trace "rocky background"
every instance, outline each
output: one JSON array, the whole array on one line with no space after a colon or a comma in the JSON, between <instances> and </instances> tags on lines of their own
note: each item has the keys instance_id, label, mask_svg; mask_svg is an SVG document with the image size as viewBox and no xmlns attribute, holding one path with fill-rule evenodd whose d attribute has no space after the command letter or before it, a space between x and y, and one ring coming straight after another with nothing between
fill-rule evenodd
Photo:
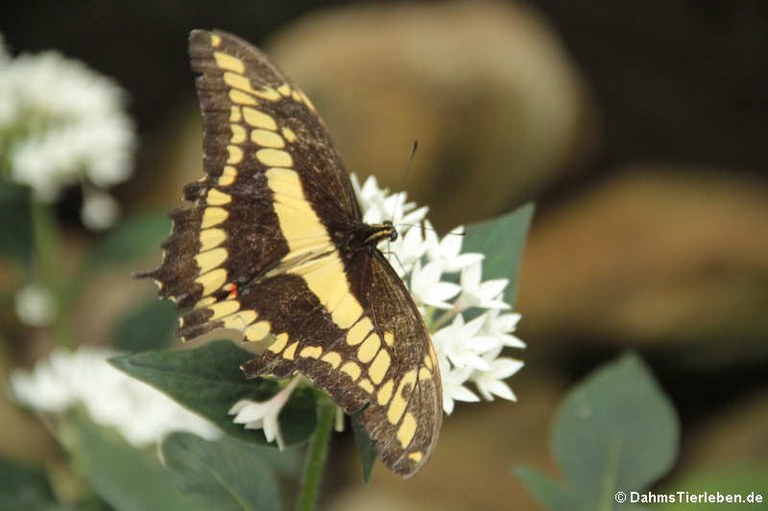
<instances>
[{"instance_id":1,"label":"rocky background","mask_svg":"<svg viewBox=\"0 0 768 511\"><path fill-rule=\"evenodd\" d=\"M326 510L440 509L538 509L510 470L521 463L552 471L546 432L565 390L593 367L627 349L636 349L650 364L679 411L683 427L682 458L669 480L698 469L765 460L768 456L768 342L768 183L766 179L768 127L768 4L760 1L634 2L547 0L524 2L285 2L63 2L37 0L0 7L0 29L13 52L56 48L119 80L128 91L142 139L136 178L118 190L125 209L167 208L177 202L180 186L200 176L200 127L185 42L190 28L224 28L265 47L303 87L325 117L349 169L363 175L374 173L391 189L405 188L418 202L430 205L432 222L441 230L502 213L528 201L537 201L537 211L521 270L517 307L523 316L518 335L528 342L525 370L511 382L520 402L462 407L446 421L437 455L425 473L406 483L379 468L370 486L361 485L351 439L341 436L333 447ZM129 284L127 274L109 274L91 292L91 299L79 306L81 339L102 344L115 312L152 291L142 284ZM36 462L51 458L53 443L38 423L1 400L0 454ZM19 327L5 311L0 324L9 341L0 346L0 375L46 350L45 339L17 342ZM73 259L90 239L76 221L80 198L73 193L59 204ZM0 266L1 286L12 287L19 277ZM413 140L420 142L410 173L404 173Z\"/></svg>"}]
</instances>

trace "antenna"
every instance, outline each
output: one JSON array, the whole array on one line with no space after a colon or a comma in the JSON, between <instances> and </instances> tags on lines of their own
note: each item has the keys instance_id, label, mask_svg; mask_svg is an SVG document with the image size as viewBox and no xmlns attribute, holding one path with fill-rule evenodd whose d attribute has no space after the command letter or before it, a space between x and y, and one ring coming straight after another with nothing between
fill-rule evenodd
<instances>
[{"instance_id":1,"label":"antenna","mask_svg":"<svg viewBox=\"0 0 768 511\"><path fill-rule=\"evenodd\" d=\"M405 170L402 175L398 193L398 199L400 196L399 194L404 192L406 184L407 179L412 169L412 164L415 158L416 153L418 149L418 140L414 139L409 157L406 166ZM396 200L395 202L391 217L391 223L394 223L394 217L398 205Z\"/></svg>"}]
</instances>

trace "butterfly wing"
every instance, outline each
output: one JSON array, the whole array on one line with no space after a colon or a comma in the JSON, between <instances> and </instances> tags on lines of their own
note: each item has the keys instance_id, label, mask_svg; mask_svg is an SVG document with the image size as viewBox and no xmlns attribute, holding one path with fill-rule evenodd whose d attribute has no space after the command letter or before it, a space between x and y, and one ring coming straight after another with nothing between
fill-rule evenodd
<instances>
[{"instance_id":1,"label":"butterfly wing","mask_svg":"<svg viewBox=\"0 0 768 511\"><path fill-rule=\"evenodd\" d=\"M237 37L221 32L193 31L189 39L192 68L201 74L196 81L204 122L204 178L185 187L185 198L194 205L172 212L173 228L165 246L161 267L142 276L156 279L163 297L173 299L184 312L179 333L186 340L220 327L240 330L247 341L258 341L272 334L275 340L262 355L242 367L248 377L270 374L284 377L299 371L334 398L349 413L362 410L361 420L384 462L400 474L411 476L425 463L432 451L442 417L439 372L427 332L407 289L377 249L355 241L364 227L348 176L323 125L306 96L259 51Z\"/></svg>"},{"instance_id":2,"label":"butterfly wing","mask_svg":"<svg viewBox=\"0 0 768 511\"><path fill-rule=\"evenodd\" d=\"M418 472L432 454L442 421L442 388L437 360L427 331L416 307L403 283L379 251L374 250L357 252L347 265L351 295L360 305L361 313L348 328L339 328L331 315L317 314L321 308L312 292L301 296L278 296L277 301L286 303L283 311L265 310L268 316L275 319L273 328L281 333L263 355L245 364L242 369L250 378L267 373L284 377L298 370L331 395L348 415L361 410L360 420L367 433L375 442L374 448L385 464L399 474L408 477ZM290 319L280 320L282 314L296 314L304 318L302 324ZM267 296L259 294L253 300L270 300ZM263 308L262 304L253 304L256 309Z\"/></svg>"}]
</instances>

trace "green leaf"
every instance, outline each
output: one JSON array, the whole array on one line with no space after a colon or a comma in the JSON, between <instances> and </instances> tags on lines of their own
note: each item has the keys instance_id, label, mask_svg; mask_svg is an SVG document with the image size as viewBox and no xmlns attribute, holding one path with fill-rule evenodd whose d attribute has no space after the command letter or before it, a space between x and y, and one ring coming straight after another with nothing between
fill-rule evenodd
<instances>
[{"instance_id":1,"label":"green leaf","mask_svg":"<svg viewBox=\"0 0 768 511\"><path fill-rule=\"evenodd\" d=\"M153 213L133 217L126 220L104 238L91 254L87 268L91 271L98 271L107 266L129 262L153 249L158 251L160 243L167 237L170 231L171 221L165 214Z\"/></svg>"},{"instance_id":2,"label":"green leaf","mask_svg":"<svg viewBox=\"0 0 768 511\"><path fill-rule=\"evenodd\" d=\"M551 511L571 511L579 505L575 503L574 497L548 476L528 467L521 466L515 469L515 473L534 497L537 503Z\"/></svg>"},{"instance_id":3,"label":"green leaf","mask_svg":"<svg viewBox=\"0 0 768 511\"><path fill-rule=\"evenodd\" d=\"M677 478L663 489L657 492L678 497L674 503L671 502L659 505L659 509L673 511L690 511L703 509L710 510L761 509L765 507L768 502L768 493L766 493L766 481L768 481L768 463L763 461L752 464L745 463L734 465L723 466L702 470ZM694 495L705 493L714 494L716 499L718 492L723 495L741 495L745 500L742 504L730 503L694 503L684 495L681 500L677 494L678 491L684 491ZM758 494L762 496L762 502L758 506L756 500Z\"/></svg>"},{"instance_id":4,"label":"green leaf","mask_svg":"<svg viewBox=\"0 0 768 511\"><path fill-rule=\"evenodd\" d=\"M177 324L177 315L174 305L170 302L154 299L141 304L126 314L120 319L113 332L112 339L112 345L123 351L136 352L165 347L169 345L173 336L173 332Z\"/></svg>"},{"instance_id":5,"label":"green leaf","mask_svg":"<svg viewBox=\"0 0 768 511\"><path fill-rule=\"evenodd\" d=\"M179 493L169 475L157 464L153 464L139 451L131 447L113 432L104 429L84 420L72 420L68 445L71 449L77 466L94 490L118 511L143 511L147 510L180 511L187 511L200 508L195 507Z\"/></svg>"},{"instance_id":6,"label":"green leaf","mask_svg":"<svg viewBox=\"0 0 768 511\"><path fill-rule=\"evenodd\" d=\"M14 462L6 458L0 457L0 510L35 510L52 509L57 506L55 497L48 480L43 471L26 465Z\"/></svg>"},{"instance_id":7,"label":"green leaf","mask_svg":"<svg viewBox=\"0 0 768 511\"><path fill-rule=\"evenodd\" d=\"M463 247L463 252L479 252L485 254L485 258L483 262L483 280L503 278L509 279L509 284L505 290L504 299L513 306L517 287L517 276L530 222L534 211L534 203L529 203L508 214L486 221L467 226Z\"/></svg>"},{"instance_id":8,"label":"green leaf","mask_svg":"<svg viewBox=\"0 0 768 511\"><path fill-rule=\"evenodd\" d=\"M0 219L2 219L2 228L0 228L0 256L14 259L22 263L28 263L32 260L33 248L33 232L31 214L31 202L30 191L27 187L19 186L0 178Z\"/></svg>"},{"instance_id":9,"label":"green leaf","mask_svg":"<svg viewBox=\"0 0 768 511\"><path fill-rule=\"evenodd\" d=\"M162 444L162 451L165 462L177 486L184 494L195 498L204 508L226 511L248 510L255 511L281 510L277 481L274 475L260 457L266 449L226 437L218 441L210 442L191 434L183 433L176 433L169 436Z\"/></svg>"},{"instance_id":10,"label":"green leaf","mask_svg":"<svg viewBox=\"0 0 768 511\"><path fill-rule=\"evenodd\" d=\"M631 353L596 371L569 393L558 413L551 438L551 449L573 492L584 505L584 511L612 509L613 498L616 491L641 491L668 471L677 457L679 434L679 427L674 408L640 358Z\"/></svg>"},{"instance_id":11,"label":"green leaf","mask_svg":"<svg viewBox=\"0 0 768 511\"><path fill-rule=\"evenodd\" d=\"M374 441L368 436L359 420L359 416L363 410L354 414L350 418L353 430L356 445L362 465L363 479L366 484L370 481L374 465L377 458L374 448Z\"/></svg>"},{"instance_id":12,"label":"green leaf","mask_svg":"<svg viewBox=\"0 0 768 511\"><path fill-rule=\"evenodd\" d=\"M155 387L188 408L212 421L224 431L243 440L265 444L266 440L262 430L247 430L241 425L234 423L228 411L235 402L245 398L261 401L269 399L278 391L279 385L276 381L261 379L246 380L238 367L256 355L235 346L231 341L222 340L209 343L197 349L156 351L125 355L109 360L114 366L130 375ZM305 441L314 431L316 424L315 395L311 388L296 389L280 414L279 421L286 446Z\"/></svg>"}]
</instances>

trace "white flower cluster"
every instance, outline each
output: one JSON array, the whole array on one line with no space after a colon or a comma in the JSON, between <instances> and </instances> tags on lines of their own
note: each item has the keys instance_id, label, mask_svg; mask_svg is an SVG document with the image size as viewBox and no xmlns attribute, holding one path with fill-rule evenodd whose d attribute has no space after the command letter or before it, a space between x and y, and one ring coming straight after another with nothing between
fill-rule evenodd
<instances>
[{"instance_id":1,"label":"white flower cluster","mask_svg":"<svg viewBox=\"0 0 768 511\"><path fill-rule=\"evenodd\" d=\"M117 353L105 349L92 347L81 347L76 351L54 350L48 358L38 362L32 371L17 370L12 373L10 380L12 393L18 403L40 412L58 414L81 404L96 423L115 428L132 445L139 447L151 445L173 431L188 431L210 439L220 437L220 430L206 420L184 408L158 390L115 369L106 360Z\"/></svg>"},{"instance_id":2,"label":"white flower cluster","mask_svg":"<svg viewBox=\"0 0 768 511\"><path fill-rule=\"evenodd\" d=\"M136 143L133 124L124 110L124 93L113 80L91 70L79 61L68 59L54 51L31 55L23 54L12 60L0 43L0 171L13 181L31 187L36 198L49 203L56 200L65 187L78 184L83 187L84 199L82 218L85 225L92 229L105 229L116 221L119 210L115 201L104 189L126 180L132 171L132 154Z\"/></svg>"},{"instance_id":3,"label":"white flower cluster","mask_svg":"<svg viewBox=\"0 0 768 511\"><path fill-rule=\"evenodd\" d=\"M510 307L503 299L503 292L509 282L505 279L482 280L483 253L462 253L463 227L457 227L440 240L426 217L427 209L406 201L405 192L393 194L381 189L374 177L370 177L361 185L353 173L352 182L363 212L363 221L374 225L389 220L398 228L399 238L380 247L392 266L404 280L428 327L439 361L443 387L443 407L446 414L453 413L455 401L478 402L481 397L489 401L497 397L515 401L516 397L505 380L523 368L523 362L517 359L500 356L504 347L525 348L525 343L513 335L521 315L507 311ZM281 446L277 418L297 380L266 402L241 400L229 412L237 415L234 422L245 423L250 428L264 428L268 441L276 438ZM477 392L470 389L469 384L473 384Z\"/></svg>"},{"instance_id":4,"label":"white flower cluster","mask_svg":"<svg viewBox=\"0 0 768 511\"><path fill-rule=\"evenodd\" d=\"M503 347L524 348L525 344L512 334L520 318L519 314L506 312L510 307L503 299L503 292L509 282L505 279L482 280L482 262L485 255L477 253L462 253L464 228L459 226L440 239L426 217L427 209L408 202L404 192L389 194L387 190L382 190L372 175L361 185L353 174L352 181L363 211L364 222L374 224L389 220L398 228L399 236L397 240L382 246L383 253L406 283L413 298L423 315L437 353L443 384L443 409L448 414L452 413L455 401L476 402L481 398L467 386L471 383L485 400L493 400L494 396L515 401L515 395L504 380L519 371L523 364L520 360L500 356ZM465 319L465 313L471 314L471 320Z\"/></svg>"}]
</instances>

